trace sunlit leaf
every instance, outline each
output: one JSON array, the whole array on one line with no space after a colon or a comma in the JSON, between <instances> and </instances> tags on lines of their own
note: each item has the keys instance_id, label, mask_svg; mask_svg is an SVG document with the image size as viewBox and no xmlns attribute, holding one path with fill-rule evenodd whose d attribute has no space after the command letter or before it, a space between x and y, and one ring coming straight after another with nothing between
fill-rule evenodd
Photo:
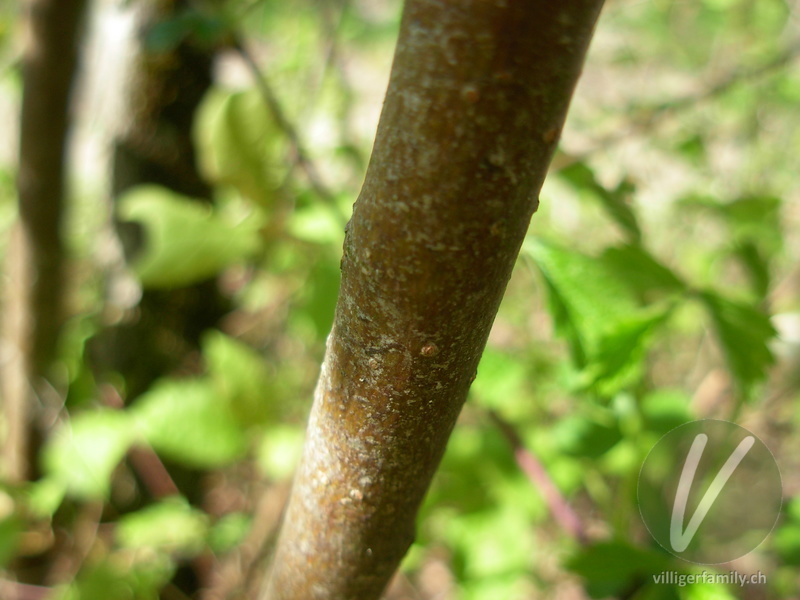
<instances>
[{"instance_id":1,"label":"sunlit leaf","mask_svg":"<svg viewBox=\"0 0 800 600\"><path fill-rule=\"evenodd\" d=\"M287 426L275 426L268 429L263 436L257 451L257 463L262 473L275 480L284 480L289 478L293 473L302 453L304 434L302 428Z\"/></svg>"},{"instance_id":2,"label":"sunlit leaf","mask_svg":"<svg viewBox=\"0 0 800 600\"><path fill-rule=\"evenodd\" d=\"M234 512L226 515L214 524L208 534L209 541L209 545L214 552L219 554L227 552L233 549L243 541L252 528L253 524L253 519L252 515L240 512Z\"/></svg>"},{"instance_id":3,"label":"sunlit leaf","mask_svg":"<svg viewBox=\"0 0 800 600\"><path fill-rule=\"evenodd\" d=\"M43 450L42 461L45 472L54 479L64 484L71 495L82 498L97 499L107 496L110 486L112 473L136 438L136 426L125 412L106 410L96 410L79 413L57 431Z\"/></svg>"},{"instance_id":4,"label":"sunlit leaf","mask_svg":"<svg viewBox=\"0 0 800 600\"><path fill-rule=\"evenodd\" d=\"M275 190L281 181L285 168L281 166L283 136L278 134L262 98L255 90L243 92L224 92L216 90L208 94L198 111L195 130L195 138L198 146L200 167L205 176L216 183L234 186L242 195L263 206L271 205Z\"/></svg>"},{"instance_id":5,"label":"sunlit leaf","mask_svg":"<svg viewBox=\"0 0 800 600\"><path fill-rule=\"evenodd\" d=\"M532 256L548 284L553 315L557 329L561 334L574 335L584 354L589 354L596 346L610 321L618 321L638 310L630 290L603 268L597 260L579 253L539 240L528 238L522 248Z\"/></svg>"},{"instance_id":6,"label":"sunlit leaf","mask_svg":"<svg viewBox=\"0 0 800 600\"><path fill-rule=\"evenodd\" d=\"M227 266L244 260L255 253L260 246L258 231L260 224L255 216L238 223L232 222L211 208L161 187L148 185L135 188L125 194L120 200L119 214L123 220L136 221L144 225L146 233L144 253L135 260L134 267L144 286L156 288L171 288L185 286L214 276Z\"/></svg>"},{"instance_id":7,"label":"sunlit leaf","mask_svg":"<svg viewBox=\"0 0 800 600\"><path fill-rule=\"evenodd\" d=\"M249 346L215 329L204 334L202 345L203 353L212 382L221 399L225 399L235 416L243 426L262 424L275 415L274 397L275 393L274 386L266 369L264 359Z\"/></svg>"},{"instance_id":8,"label":"sunlit leaf","mask_svg":"<svg viewBox=\"0 0 800 600\"><path fill-rule=\"evenodd\" d=\"M123 547L134 548L149 548L187 556L195 555L203 549L209 528L207 515L192 507L183 498L170 498L123 516L118 521L116 531L117 540Z\"/></svg>"},{"instance_id":9,"label":"sunlit leaf","mask_svg":"<svg viewBox=\"0 0 800 600\"><path fill-rule=\"evenodd\" d=\"M242 457L247 448L245 431L232 413L226 402L218 396L210 382L201 380L164 380L140 397L130 411L138 420L146 440L157 452L186 465L201 468L214 468L228 464Z\"/></svg>"}]
</instances>

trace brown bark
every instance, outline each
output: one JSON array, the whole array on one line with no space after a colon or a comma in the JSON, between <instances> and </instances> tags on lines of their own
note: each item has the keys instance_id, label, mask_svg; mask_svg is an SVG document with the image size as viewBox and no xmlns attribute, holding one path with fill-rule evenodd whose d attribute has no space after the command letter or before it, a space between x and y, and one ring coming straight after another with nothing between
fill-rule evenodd
<instances>
[{"instance_id":1,"label":"brown bark","mask_svg":"<svg viewBox=\"0 0 800 600\"><path fill-rule=\"evenodd\" d=\"M468 391L530 219L580 71L602 0L467 0L458 3L439 0L407 0L391 77L366 180L347 229L342 266L342 284L335 318L312 409L303 459L297 474L264 597L270 600L349 599L368 600L379 596L414 538L414 519Z\"/></svg>"},{"instance_id":2,"label":"brown bark","mask_svg":"<svg viewBox=\"0 0 800 600\"><path fill-rule=\"evenodd\" d=\"M77 64L79 34L87 0L30 0L26 6L26 46L23 62L23 92L21 116L18 184L19 204L19 221L12 236L7 258L9 275L4 304L4 336L10 350L10 359L3 368L2 388L7 426L4 454L6 475L13 480L25 479L29 473L28 451L32 396L31 391L39 378L46 376L50 361L54 358L60 328L62 324L63 248L61 229L64 200L65 151L68 131L71 88Z\"/></svg>"}]
</instances>

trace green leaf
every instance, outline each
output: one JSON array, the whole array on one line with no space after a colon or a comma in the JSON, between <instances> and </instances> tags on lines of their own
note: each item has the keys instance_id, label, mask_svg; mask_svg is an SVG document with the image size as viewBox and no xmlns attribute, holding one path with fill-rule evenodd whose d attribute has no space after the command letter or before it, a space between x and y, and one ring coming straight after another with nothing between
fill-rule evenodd
<instances>
[{"instance_id":1,"label":"green leaf","mask_svg":"<svg viewBox=\"0 0 800 600\"><path fill-rule=\"evenodd\" d=\"M257 463L261 471L267 476L277 481L289 479L293 474L302 454L304 435L303 430L297 427L284 425L271 427L264 434L257 451Z\"/></svg>"},{"instance_id":2,"label":"green leaf","mask_svg":"<svg viewBox=\"0 0 800 600\"><path fill-rule=\"evenodd\" d=\"M675 273L656 259L642 246L634 244L627 244L620 246L606 248L599 258L606 268L625 281L627 285L643 294L653 291L668 293L682 293L687 287Z\"/></svg>"},{"instance_id":3,"label":"green leaf","mask_svg":"<svg viewBox=\"0 0 800 600\"><path fill-rule=\"evenodd\" d=\"M649 430L659 435L664 434L676 427L692 420L693 418L689 407L691 399L681 390L661 388L651 392L642 399L640 408L644 421L644 426Z\"/></svg>"},{"instance_id":4,"label":"green leaf","mask_svg":"<svg viewBox=\"0 0 800 600\"><path fill-rule=\"evenodd\" d=\"M766 298L770 289L771 277L769 261L755 243L751 241L745 241L736 245L734 249L734 253L738 258L746 269L752 285L753 289L759 298Z\"/></svg>"},{"instance_id":5,"label":"green leaf","mask_svg":"<svg viewBox=\"0 0 800 600\"><path fill-rule=\"evenodd\" d=\"M186 557L195 555L203 550L209 530L207 514L191 507L184 499L175 497L167 499L121 517L117 523L116 534L118 541L123 547L135 549L148 548Z\"/></svg>"},{"instance_id":6,"label":"green leaf","mask_svg":"<svg viewBox=\"0 0 800 600\"><path fill-rule=\"evenodd\" d=\"M572 415L559 421L554 432L554 438L563 453L571 456L591 458L598 458L607 452L622 439L622 434L616 421L602 422L596 419L577 415Z\"/></svg>"},{"instance_id":7,"label":"green leaf","mask_svg":"<svg viewBox=\"0 0 800 600\"><path fill-rule=\"evenodd\" d=\"M698 581L681 588L681 596L682 600L736 600L737 596L731 593L727 588L725 584L708 582L702 581Z\"/></svg>"},{"instance_id":8,"label":"green leaf","mask_svg":"<svg viewBox=\"0 0 800 600\"><path fill-rule=\"evenodd\" d=\"M53 475L49 475L31 484L26 491L26 504L31 514L38 518L47 518L52 517L63 501L67 491L67 485L60 479Z\"/></svg>"},{"instance_id":9,"label":"green leaf","mask_svg":"<svg viewBox=\"0 0 800 600\"><path fill-rule=\"evenodd\" d=\"M20 544L20 539L25 530L24 523L16 516L12 515L5 518L0 521L0 569L4 569L9 562L16 556L18 548Z\"/></svg>"},{"instance_id":10,"label":"green leaf","mask_svg":"<svg viewBox=\"0 0 800 600\"><path fill-rule=\"evenodd\" d=\"M305 289L298 310L311 324L318 339L323 342L330 332L333 324L341 276L338 260L331 256L323 256L314 265L308 277L308 284Z\"/></svg>"},{"instance_id":11,"label":"green leaf","mask_svg":"<svg viewBox=\"0 0 800 600\"><path fill-rule=\"evenodd\" d=\"M745 392L754 384L762 380L766 375L767 368L775 361L768 344L776 334L768 316L753 306L727 299L713 292L707 291L699 295L704 304L713 324L717 338L724 352L731 373Z\"/></svg>"},{"instance_id":12,"label":"green leaf","mask_svg":"<svg viewBox=\"0 0 800 600\"><path fill-rule=\"evenodd\" d=\"M772 543L777 552L780 557L783 564L792 565L800 565L800 525L793 523L785 524L776 530L773 536Z\"/></svg>"},{"instance_id":13,"label":"green leaf","mask_svg":"<svg viewBox=\"0 0 800 600\"><path fill-rule=\"evenodd\" d=\"M656 330L665 323L671 312L671 306L666 305L648 310L641 310L611 325L600 338L596 352L591 356L583 375L586 385L597 388L599 393L607 397L612 396L641 377L649 344Z\"/></svg>"},{"instance_id":14,"label":"green leaf","mask_svg":"<svg viewBox=\"0 0 800 600\"><path fill-rule=\"evenodd\" d=\"M593 258L529 237L522 248L534 259L548 285L551 311L558 332L574 340L576 346L584 356L595 350L609 323L618 322L635 312L638 308L630 290L603 267L602 263Z\"/></svg>"},{"instance_id":15,"label":"green leaf","mask_svg":"<svg viewBox=\"0 0 800 600\"><path fill-rule=\"evenodd\" d=\"M535 546L532 528L525 512L508 505L501 508L463 515L452 519L448 525L446 535L463 565L463 576L467 579L495 578L514 574L518 576L527 572L532 565Z\"/></svg>"},{"instance_id":16,"label":"green leaf","mask_svg":"<svg viewBox=\"0 0 800 600\"><path fill-rule=\"evenodd\" d=\"M626 232L631 240L637 242L641 240L641 233L636 216L629 204L634 188L633 184L627 179L622 181L617 188L610 190L601 185L597 180L592 170L584 162L576 162L560 170L559 175L578 190L588 192L600 201L602 206L610 217Z\"/></svg>"},{"instance_id":17,"label":"green leaf","mask_svg":"<svg viewBox=\"0 0 800 600\"><path fill-rule=\"evenodd\" d=\"M257 425L263 424L275 416L274 398L275 394L274 385L266 369L264 359L249 346L216 330L211 330L204 335L202 342L202 350L213 385L219 396L227 401L233 413L242 426Z\"/></svg>"},{"instance_id":18,"label":"green leaf","mask_svg":"<svg viewBox=\"0 0 800 600\"><path fill-rule=\"evenodd\" d=\"M230 551L242 542L253 527L253 520L252 516L241 512L236 512L225 515L216 523L212 527L208 535L209 541L209 545L214 553L220 554Z\"/></svg>"},{"instance_id":19,"label":"green leaf","mask_svg":"<svg viewBox=\"0 0 800 600\"><path fill-rule=\"evenodd\" d=\"M145 287L158 288L173 288L185 286L214 276L231 264L240 262L253 255L260 247L258 231L261 223L255 215L239 223L233 222L208 206L158 186L147 185L137 187L126 193L120 200L119 214L123 220L136 221L144 225L147 234L144 254L135 261L134 268Z\"/></svg>"},{"instance_id":20,"label":"green leaf","mask_svg":"<svg viewBox=\"0 0 800 600\"><path fill-rule=\"evenodd\" d=\"M78 414L56 432L43 449L42 460L45 473L64 485L68 493L78 498L95 499L107 497L110 488L111 474L136 439L135 425L125 412L102 409Z\"/></svg>"},{"instance_id":21,"label":"green leaf","mask_svg":"<svg viewBox=\"0 0 800 600\"><path fill-rule=\"evenodd\" d=\"M481 358L478 369L478 373L470 392L481 405L487 408L503 411L510 409L521 402L529 404L524 389L528 379L528 373L524 364L519 358L500 351L491 347L487 347Z\"/></svg>"},{"instance_id":22,"label":"green leaf","mask_svg":"<svg viewBox=\"0 0 800 600\"><path fill-rule=\"evenodd\" d=\"M231 463L242 457L247 449L245 433L225 401L216 394L210 382L202 380L182 380L176 381L164 380L157 384L149 391L141 396L130 410L139 422L147 442L158 452L167 457L192 467L203 468L217 468Z\"/></svg>"},{"instance_id":23,"label":"green leaf","mask_svg":"<svg viewBox=\"0 0 800 600\"><path fill-rule=\"evenodd\" d=\"M671 560L666 556L632 546L622 541L599 542L582 549L569 559L566 564L567 568L585 579L587 592L593 599L619 595L632 587L652 583L652 576L670 567Z\"/></svg>"},{"instance_id":24,"label":"green leaf","mask_svg":"<svg viewBox=\"0 0 800 600\"><path fill-rule=\"evenodd\" d=\"M263 206L271 205L275 191L284 177L285 168L280 158L284 153L283 137L278 133L261 97L255 90L230 93L217 90L208 94L198 110L195 128L195 135L201 171L210 181L233 186L245 197Z\"/></svg>"},{"instance_id":25,"label":"green leaf","mask_svg":"<svg viewBox=\"0 0 800 600\"><path fill-rule=\"evenodd\" d=\"M56 600L159 600L159 591L174 575L174 562L150 555L148 561L132 561L130 556L116 556L112 554L96 563L91 562L79 572L78 577L65 588L58 589L49 599Z\"/></svg>"}]
</instances>

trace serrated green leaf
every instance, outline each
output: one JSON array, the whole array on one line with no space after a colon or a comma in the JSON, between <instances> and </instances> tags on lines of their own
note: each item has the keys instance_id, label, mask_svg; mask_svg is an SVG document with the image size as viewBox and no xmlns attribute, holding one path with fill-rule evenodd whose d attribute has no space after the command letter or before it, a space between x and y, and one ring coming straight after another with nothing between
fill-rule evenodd
<instances>
[{"instance_id":1,"label":"serrated green leaf","mask_svg":"<svg viewBox=\"0 0 800 600\"><path fill-rule=\"evenodd\" d=\"M736 245L733 251L744 266L750 279L754 291L759 298L766 298L770 288L771 277L769 262L757 245L751 241L745 241Z\"/></svg>"},{"instance_id":2,"label":"serrated green leaf","mask_svg":"<svg viewBox=\"0 0 800 600\"><path fill-rule=\"evenodd\" d=\"M137 549L148 548L184 556L194 556L204 548L209 528L207 515L192 507L182 498L170 498L123 516L118 521L116 531L117 539L122 547Z\"/></svg>"},{"instance_id":3,"label":"serrated green leaf","mask_svg":"<svg viewBox=\"0 0 800 600\"><path fill-rule=\"evenodd\" d=\"M216 330L205 333L202 342L202 350L213 385L220 398L225 399L241 425L246 426L263 424L275 416L274 395L274 385L265 367L264 359L249 346Z\"/></svg>"},{"instance_id":4,"label":"serrated green leaf","mask_svg":"<svg viewBox=\"0 0 800 600\"><path fill-rule=\"evenodd\" d=\"M233 223L211 208L159 186L146 185L137 187L127 192L119 201L119 215L124 220L140 222L146 229L146 239L143 255L136 260L133 266L145 287L158 288L173 288L185 286L212 277L229 265L242 261L256 252L260 245L258 231L260 223L255 215L243 222Z\"/></svg>"},{"instance_id":5,"label":"serrated green leaf","mask_svg":"<svg viewBox=\"0 0 800 600\"><path fill-rule=\"evenodd\" d=\"M93 499L103 498L108 495L112 473L136 438L135 425L125 412L108 410L97 410L76 415L51 438L43 450L42 459L45 473L65 486L68 493L78 498Z\"/></svg>"},{"instance_id":6,"label":"serrated green leaf","mask_svg":"<svg viewBox=\"0 0 800 600\"><path fill-rule=\"evenodd\" d=\"M528 238L522 249L534 259L548 285L553 317L558 331L574 337L583 355L589 355L595 350L610 322L619 322L635 312L638 308L630 290L608 272L597 259L538 240Z\"/></svg>"},{"instance_id":7,"label":"serrated green leaf","mask_svg":"<svg viewBox=\"0 0 800 600\"><path fill-rule=\"evenodd\" d=\"M602 396L611 397L640 377L644 368L644 361L649 344L658 328L665 323L671 311L671 307L666 305L648 310L641 310L609 326L601 337L596 351L592 355L582 375L587 386L595 387Z\"/></svg>"},{"instance_id":8,"label":"serrated green leaf","mask_svg":"<svg viewBox=\"0 0 800 600\"><path fill-rule=\"evenodd\" d=\"M627 180L623 180L616 189L609 190L598 182L592 170L584 162L576 162L560 170L559 175L577 189L588 192L600 201L602 206L611 219L617 223L623 231L627 233L630 239L637 242L641 239L641 233L636 216L628 202L634 190L632 183Z\"/></svg>"},{"instance_id":9,"label":"serrated green leaf","mask_svg":"<svg viewBox=\"0 0 800 600\"><path fill-rule=\"evenodd\" d=\"M140 397L129 412L137 419L147 442L160 454L189 466L200 468L215 468L234 462L243 456L247 449L246 434L225 401L218 396L210 382L201 380L164 380Z\"/></svg>"},{"instance_id":10,"label":"serrated green leaf","mask_svg":"<svg viewBox=\"0 0 800 600\"><path fill-rule=\"evenodd\" d=\"M711 319L718 340L724 352L730 371L743 390L748 391L752 385L764 379L768 367L775 361L768 344L776 334L768 316L753 306L727 299L713 292L704 292L699 295Z\"/></svg>"},{"instance_id":11,"label":"serrated green leaf","mask_svg":"<svg viewBox=\"0 0 800 600\"><path fill-rule=\"evenodd\" d=\"M628 244L620 246L610 247L604 250L599 259L607 268L625 281L628 285L642 294L654 291L666 293L680 293L684 291L686 286L674 272L660 262L645 249L639 245L633 244Z\"/></svg>"}]
</instances>

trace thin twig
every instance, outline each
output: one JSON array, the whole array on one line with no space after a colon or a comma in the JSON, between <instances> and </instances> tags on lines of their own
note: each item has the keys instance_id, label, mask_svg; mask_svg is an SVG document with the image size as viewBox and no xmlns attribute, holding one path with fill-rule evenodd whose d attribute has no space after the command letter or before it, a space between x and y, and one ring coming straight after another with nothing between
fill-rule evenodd
<instances>
[{"instance_id":1,"label":"thin twig","mask_svg":"<svg viewBox=\"0 0 800 600\"><path fill-rule=\"evenodd\" d=\"M789 64L800 56L800 42L790 46L776 58L754 68L745 70L735 70L698 93L677 98L654 105L635 109L632 115L628 117L628 127L618 127L611 133L595 140L590 149L576 154L561 154L554 159L551 169L556 171L582 161L599 150L608 148L630 138L632 132L637 130L642 131L655 128L669 116L725 93L737 85L767 75L773 71Z\"/></svg>"},{"instance_id":2,"label":"thin twig","mask_svg":"<svg viewBox=\"0 0 800 600\"><path fill-rule=\"evenodd\" d=\"M532 452L527 449L514 427L494 411L489 411L489 415L512 447L517 464L540 492L551 513L565 531L582 544L586 544L589 540L580 519L553 482L545 468Z\"/></svg>"},{"instance_id":3,"label":"thin twig","mask_svg":"<svg viewBox=\"0 0 800 600\"><path fill-rule=\"evenodd\" d=\"M233 45L251 72L258 90L262 97L276 124L289 141L294 158L292 162L292 167L302 170L315 193L326 203L339 222L343 224L347 223L347 218L338 205L334 194L324 183L317 168L303 144L297 130L287 117L268 80L251 54L240 40L235 39Z\"/></svg>"}]
</instances>

